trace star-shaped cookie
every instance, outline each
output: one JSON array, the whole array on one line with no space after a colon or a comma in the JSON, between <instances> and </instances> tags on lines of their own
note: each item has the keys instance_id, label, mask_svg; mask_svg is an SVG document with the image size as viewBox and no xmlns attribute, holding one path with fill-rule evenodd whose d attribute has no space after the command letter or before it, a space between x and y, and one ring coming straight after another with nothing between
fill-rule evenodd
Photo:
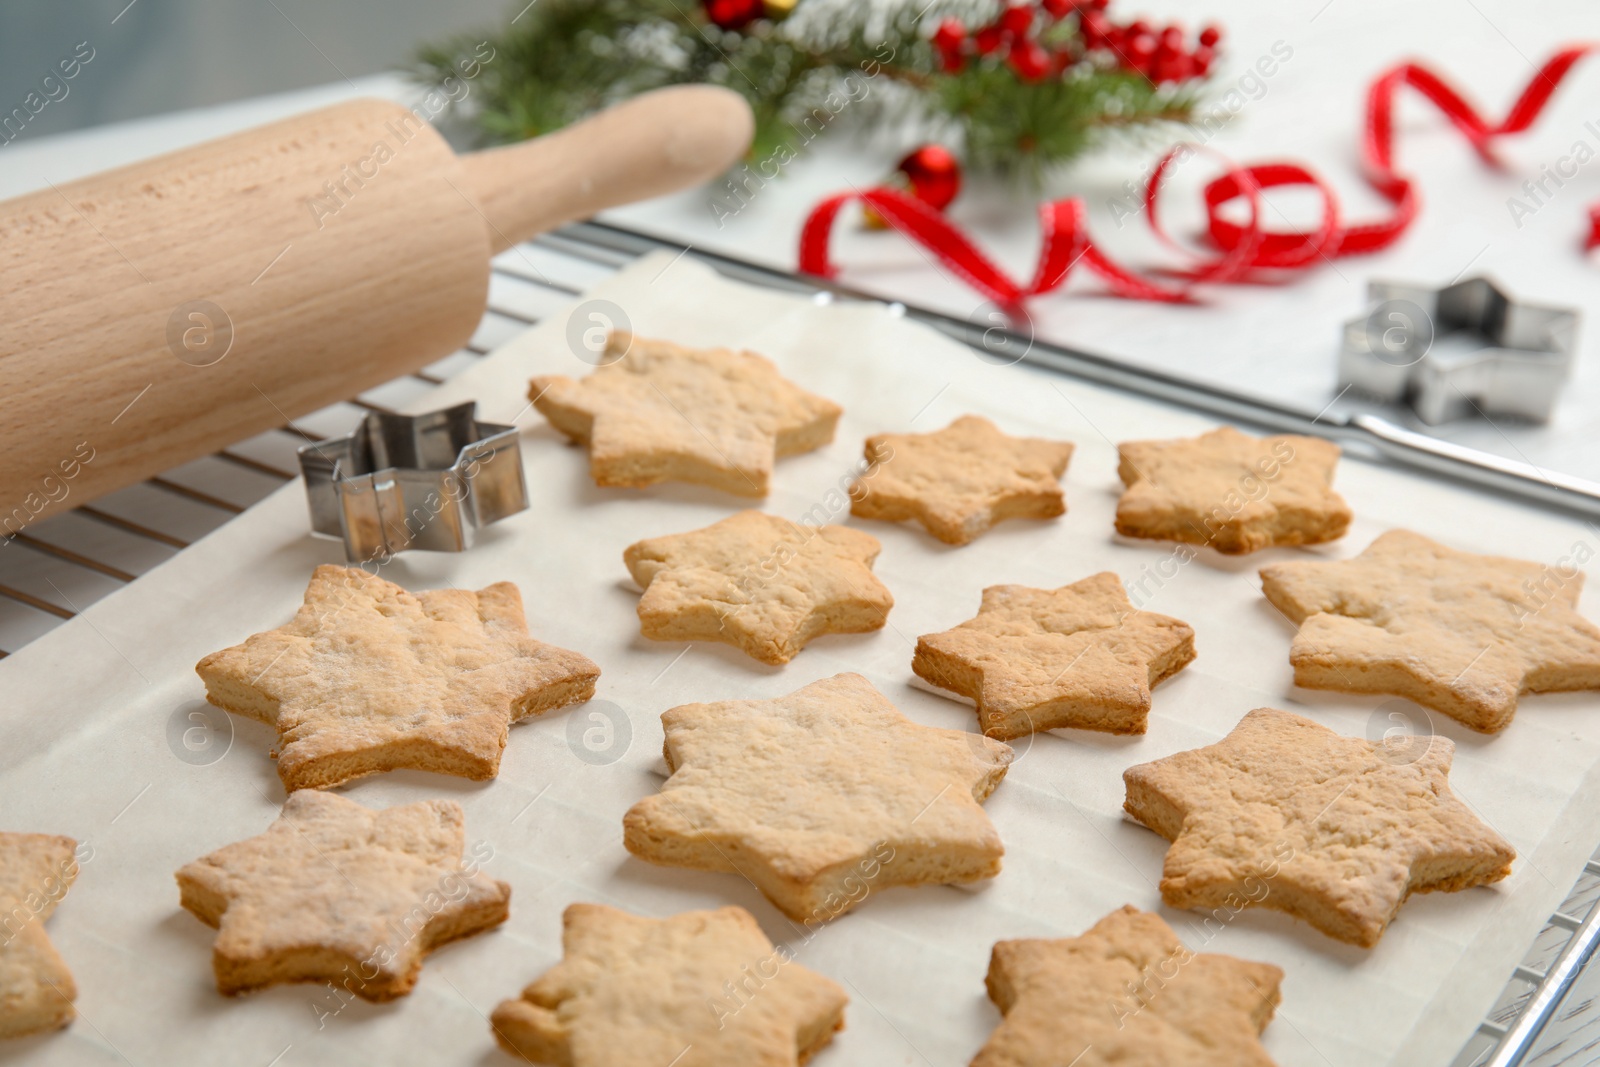
<instances>
[{"instance_id":1,"label":"star-shaped cookie","mask_svg":"<svg viewBox=\"0 0 1600 1067\"><path fill-rule=\"evenodd\" d=\"M1247 714L1227 737L1215 744L1132 767L1125 772L1126 812L1173 843L1166 857L1160 888L1164 902L1178 908L1267 907L1300 917L1330 937L1367 948L1375 944L1410 893L1458 890L1497 881L1509 875L1515 850L1453 795L1447 781L1455 745L1438 735L1377 743L1341 735L1307 718L1263 707Z\"/></svg>"},{"instance_id":2,"label":"star-shaped cookie","mask_svg":"<svg viewBox=\"0 0 1600 1067\"><path fill-rule=\"evenodd\" d=\"M1521 693L1600 689L1600 628L1576 611L1584 576L1569 560L1552 566L1453 550L1410 531L1392 530L1378 537L1355 559L1329 562L1289 562L1265 566L1260 572L1265 596L1299 628L1290 651L1295 683L1306 688L1400 695L1448 715L1481 732L1496 732L1511 722Z\"/></svg>"},{"instance_id":3,"label":"star-shaped cookie","mask_svg":"<svg viewBox=\"0 0 1600 1067\"><path fill-rule=\"evenodd\" d=\"M882 547L871 535L839 525L805 526L751 509L699 530L636 542L624 551L624 562L644 593L637 608L643 635L656 640L714 640L733 645L763 663L777 665L789 662L812 638L827 633L861 633L883 628L894 598L870 568Z\"/></svg>"},{"instance_id":4,"label":"star-shaped cookie","mask_svg":"<svg viewBox=\"0 0 1600 1067\"><path fill-rule=\"evenodd\" d=\"M18 1037L61 1028L73 1021L76 989L71 973L45 933L44 925L79 873L75 855L77 842L67 837L43 834L0 832L0 1038Z\"/></svg>"},{"instance_id":5,"label":"star-shaped cookie","mask_svg":"<svg viewBox=\"0 0 1600 1067\"><path fill-rule=\"evenodd\" d=\"M1119 475L1126 488L1117 506L1115 527L1124 536L1174 541L1209 546L1226 555L1247 553L1271 546L1306 545L1332 541L1344 535L1353 514L1331 485L1340 447L1321 438L1287 435L1256 439L1226 426L1190 439L1125 442L1119 446Z\"/></svg>"},{"instance_id":6,"label":"star-shaped cookie","mask_svg":"<svg viewBox=\"0 0 1600 1067\"><path fill-rule=\"evenodd\" d=\"M958 418L943 430L926 434L879 434L866 439L864 454L868 469L851 489L853 515L892 522L916 519L938 540L953 545L967 544L1002 520L1013 518L1050 518L1065 514L1064 493L1059 483L1075 447L1068 442L1007 436L985 417L969 415Z\"/></svg>"},{"instance_id":7,"label":"star-shaped cookie","mask_svg":"<svg viewBox=\"0 0 1600 1067\"><path fill-rule=\"evenodd\" d=\"M1175 618L1134 609L1117 575L1103 572L1053 591L1007 584L984 589L978 615L955 628L918 638L912 665L916 674L932 684L975 700L981 730L988 736L1007 741L1037 731L1068 727L1124 734L1144 734L1151 703L1151 688L1186 666L1195 656L1192 627Z\"/></svg>"},{"instance_id":8,"label":"star-shaped cookie","mask_svg":"<svg viewBox=\"0 0 1600 1067\"><path fill-rule=\"evenodd\" d=\"M388 1001L412 991L426 955L442 944L488 930L507 919L510 887L479 872L475 861L463 862L464 813L454 801L431 800L375 811L337 794L305 789L289 796L278 819L262 834L220 849L176 871L182 906L218 931L212 954L218 992L231 995L286 982L327 982L370 1001Z\"/></svg>"},{"instance_id":9,"label":"star-shaped cookie","mask_svg":"<svg viewBox=\"0 0 1600 1067\"><path fill-rule=\"evenodd\" d=\"M990 996L1005 1018L972 1062L971 1067L1267 1067L1273 1064L1258 1040L1279 1004L1283 972L1278 967L1223 955L1191 952L1159 916L1126 905L1101 919L1083 935L1074 938L1001 941L994 946L986 982Z\"/></svg>"},{"instance_id":10,"label":"star-shaped cookie","mask_svg":"<svg viewBox=\"0 0 1600 1067\"><path fill-rule=\"evenodd\" d=\"M766 496L775 459L816 449L831 442L841 408L786 381L771 362L751 352L725 349L695 349L612 331L599 368L579 382L559 375L532 378L529 395L536 407L558 431L590 448L591 475L600 486L643 487L668 480L705 484L739 496Z\"/></svg>"},{"instance_id":11,"label":"star-shaped cookie","mask_svg":"<svg viewBox=\"0 0 1600 1067\"><path fill-rule=\"evenodd\" d=\"M501 1047L534 1063L581 1067L792 1067L805 1062L842 1028L847 997L838 985L794 961L792 948L773 946L750 913L738 907L686 912L660 920L635 916L606 906L579 903L569 906L563 915L563 960L494 1011L490 1022Z\"/></svg>"},{"instance_id":12,"label":"star-shaped cookie","mask_svg":"<svg viewBox=\"0 0 1600 1067\"><path fill-rule=\"evenodd\" d=\"M660 793L636 803L624 818L625 846L638 857L662 865L741 873L792 919L822 923L854 907L874 891L891 886L969 882L998 874L1003 847L981 804L1003 777L1014 753L1007 745L975 734L921 726L909 721L861 675L848 673L821 680L777 700L739 700L678 706L663 713L666 761L672 773Z\"/></svg>"},{"instance_id":13,"label":"star-shaped cookie","mask_svg":"<svg viewBox=\"0 0 1600 1067\"><path fill-rule=\"evenodd\" d=\"M370 774L402 768L428 770L479 780L495 777L511 722L591 698L600 669L585 657L529 637L519 590L503 581L476 592L448 589L415 594L359 569L324 565L315 570L301 608L291 622L206 657L196 667L212 704L276 727L279 731L278 772L286 790L330 787Z\"/></svg>"}]
</instances>

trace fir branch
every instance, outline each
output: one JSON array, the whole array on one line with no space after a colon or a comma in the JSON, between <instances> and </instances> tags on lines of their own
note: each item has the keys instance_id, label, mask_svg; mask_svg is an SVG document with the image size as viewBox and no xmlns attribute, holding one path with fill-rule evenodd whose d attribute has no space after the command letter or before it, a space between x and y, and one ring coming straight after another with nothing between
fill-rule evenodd
<instances>
[{"instance_id":1,"label":"fir branch","mask_svg":"<svg viewBox=\"0 0 1600 1067\"><path fill-rule=\"evenodd\" d=\"M1061 77L1027 82L998 56L979 59L953 74L942 70L928 37L938 19L951 15L974 27L995 16L997 0L938 0L931 6L863 4L856 0L803 0L783 22L760 20L735 33L713 25L695 0L542 0L488 40L495 53L476 76L464 110L487 142L517 140L552 131L629 96L661 86L702 82L724 86L745 96L756 117L752 160L809 142L819 113L827 110L827 126L842 109L824 107L831 94L847 94L854 122L914 122L942 132L972 168L1042 180L1045 171L1096 147L1115 132L1188 119L1196 102L1193 90L1158 87L1139 74L1082 61ZM414 74L433 88L459 73L483 43L474 36L421 49ZM885 100L862 103L861 80L879 77L899 88ZM1052 47L1071 46L1076 24L1066 19L1047 30Z\"/></svg>"}]
</instances>

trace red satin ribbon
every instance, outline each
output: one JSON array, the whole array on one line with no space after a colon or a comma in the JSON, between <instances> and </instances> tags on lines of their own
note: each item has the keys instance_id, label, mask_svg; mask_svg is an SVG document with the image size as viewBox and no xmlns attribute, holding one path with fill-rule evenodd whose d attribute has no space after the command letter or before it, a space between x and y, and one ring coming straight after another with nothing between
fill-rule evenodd
<instances>
[{"instance_id":1,"label":"red satin ribbon","mask_svg":"<svg viewBox=\"0 0 1600 1067\"><path fill-rule=\"evenodd\" d=\"M1490 145L1498 136L1526 131L1537 119L1571 68L1598 46L1581 44L1555 53L1532 78L1503 120L1493 125L1438 75L1415 63L1404 63L1383 74L1368 90L1363 150L1367 181L1394 206L1386 219L1347 226L1342 222L1337 197L1321 179L1300 164L1281 162L1232 167L1203 188L1207 230L1218 255L1197 258L1178 284L1158 284L1111 261L1089 239L1083 199L1075 197L1040 203L1041 250L1033 279L1022 285L1012 279L944 216L913 196L886 186L836 195L815 207L801 230L799 267L802 272L829 278L838 272L828 253L833 224L843 206L858 200L872 207L893 227L928 250L975 289L1003 306L1059 288L1079 262L1106 281L1113 294L1129 298L1170 302L1188 302L1197 283L1241 281L1262 270L1292 271L1310 266L1317 260L1378 251L1396 242L1415 220L1421 201L1414 181L1399 171L1395 163L1394 105L1399 90L1408 85L1436 106L1466 138L1485 161L1497 166ZM1319 193L1322 205L1320 224L1308 231L1268 231L1261 223L1260 191L1291 186L1309 186ZM1177 146L1160 161L1147 184L1144 208L1152 228L1163 241L1177 247L1161 226L1157 207L1161 185L1185 146ZM1586 250L1600 245L1600 205L1591 207ZM1224 206L1243 198L1250 211L1244 224L1224 219Z\"/></svg>"}]
</instances>

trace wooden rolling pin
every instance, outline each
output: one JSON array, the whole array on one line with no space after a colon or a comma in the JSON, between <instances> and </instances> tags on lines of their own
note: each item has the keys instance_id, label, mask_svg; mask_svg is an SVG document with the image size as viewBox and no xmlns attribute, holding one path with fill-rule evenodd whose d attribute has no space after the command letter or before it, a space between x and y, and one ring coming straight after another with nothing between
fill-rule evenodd
<instances>
[{"instance_id":1,"label":"wooden rolling pin","mask_svg":"<svg viewBox=\"0 0 1600 1067\"><path fill-rule=\"evenodd\" d=\"M561 131L524 143L458 157L430 125L394 102L357 100L0 203L0 537L60 510L211 452L439 359L467 343L486 306L490 255L557 225L617 204L658 195L716 176L747 150L753 128L749 109L737 93L691 85L651 92Z\"/></svg>"}]
</instances>

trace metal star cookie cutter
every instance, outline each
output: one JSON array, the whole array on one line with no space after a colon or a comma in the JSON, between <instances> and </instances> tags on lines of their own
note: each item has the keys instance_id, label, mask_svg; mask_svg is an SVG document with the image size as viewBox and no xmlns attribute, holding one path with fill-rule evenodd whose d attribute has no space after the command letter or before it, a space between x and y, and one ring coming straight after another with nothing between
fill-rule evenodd
<instances>
[{"instance_id":1,"label":"metal star cookie cutter","mask_svg":"<svg viewBox=\"0 0 1600 1067\"><path fill-rule=\"evenodd\" d=\"M1478 277L1436 288L1379 281L1368 282L1369 313L1345 323L1339 363L1340 383L1385 400L1408 402L1425 424L1437 424L1477 412L1515 415L1547 423L1573 363L1579 315L1574 309L1531 305L1515 301L1489 279Z\"/></svg>"},{"instance_id":2,"label":"metal star cookie cutter","mask_svg":"<svg viewBox=\"0 0 1600 1067\"><path fill-rule=\"evenodd\" d=\"M528 502L517 432L513 426L476 421L474 401L417 416L369 413L351 434L299 449L298 455L308 497L313 532L343 539L349 560L366 561L410 549L459 552L471 546L480 528L527 508Z\"/></svg>"}]
</instances>

